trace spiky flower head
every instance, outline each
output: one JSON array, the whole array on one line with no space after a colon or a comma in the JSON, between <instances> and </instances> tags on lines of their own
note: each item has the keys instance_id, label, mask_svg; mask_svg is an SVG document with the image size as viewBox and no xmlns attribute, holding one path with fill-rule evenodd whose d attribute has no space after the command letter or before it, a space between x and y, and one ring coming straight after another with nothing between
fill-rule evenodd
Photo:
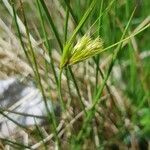
<instances>
[{"instance_id":1,"label":"spiky flower head","mask_svg":"<svg viewBox=\"0 0 150 150\"><path fill-rule=\"evenodd\" d=\"M68 57L66 57L64 61L64 59L61 60L60 68L63 68L64 66L71 65L75 64L98 54L103 51L103 42L101 38L97 37L96 39L92 39L89 35L84 35L76 44L74 47L70 47L70 52L68 53Z\"/></svg>"}]
</instances>

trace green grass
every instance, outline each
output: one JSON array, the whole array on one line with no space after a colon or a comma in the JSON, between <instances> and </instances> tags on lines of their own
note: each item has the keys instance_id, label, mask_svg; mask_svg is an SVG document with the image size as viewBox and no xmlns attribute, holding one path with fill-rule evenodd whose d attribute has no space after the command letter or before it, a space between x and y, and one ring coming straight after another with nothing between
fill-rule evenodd
<instances>
[{"instance_id":1,"label":"green grass","mask_svg":"<svg viewBox=\"0 0 150 150\"><path fill-rule=\"evenodd\" d=\"M29 144L19 143L15 140L2 139L1 142L3 146L7 145L27 148L32 149L48 149L52 146L59 149L113 149L114 146L123 149L129 147L132 149L139 147L145 142L144 147L149 142L150 134L150 114L149 110L150 102L150 68L150 53L149 34L150 18L148 11L150 4L147 0L143 1L111 0L106 1L102 0L77 0L73 1L69 0L57 0L53 2L41 0L23 1L25 2L12 0L7 4L5 0L1 0L0 11L4 11L6 15L5 19L12 28L12 32L20 43L21 49L24 53L21 57L33 70L30 78L41 91L47 113L47 125L41 125L35 124L32 131L28 131L11 118L7 117L3 111L6 110L2 108L0 113L16 124L28 134ZM51 112L48 107L49 98L52 102L53 108L58 102L62 110L59 118L52 108ZM95 52L94 39L102 39L103 46ZM91 44L81 43L84 35L90 37ZM89 50L87 47L93 44L94 48ZM41 129L45 129L47 133L47 138ZM79 40L80 47L75 48ZM0 15L0 19L4 20L4 16ZM76 63L69 63L70 60ZM1 38L4 36L0 33ZM146 54L143 58L144 52Z\"/></svg>"}]
</instances>

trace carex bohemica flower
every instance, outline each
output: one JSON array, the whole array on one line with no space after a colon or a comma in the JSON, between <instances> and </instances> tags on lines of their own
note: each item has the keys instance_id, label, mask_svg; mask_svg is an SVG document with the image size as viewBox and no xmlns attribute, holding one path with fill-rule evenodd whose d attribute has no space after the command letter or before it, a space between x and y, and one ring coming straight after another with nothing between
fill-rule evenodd
<instances>
[{"instance_id":1,"label":"carex bohemica flower","mask_svg":"<svg viewBox=\"0 0 150 150\"><path fill-rule=\"evenodd\" d=\"M63 55L61 61L60 66L60 68L62 68L68 65L72 65L82 61L91 57L102 52L103 50L103 42L101 38L97 37L96 39L92 39L90 36L90 35L85 34L76 44L73 48L73 46L70 46L68 50L68 54L64 58ZM66 54L62 54L64 55Z\"/></svg>"}]
</instances>

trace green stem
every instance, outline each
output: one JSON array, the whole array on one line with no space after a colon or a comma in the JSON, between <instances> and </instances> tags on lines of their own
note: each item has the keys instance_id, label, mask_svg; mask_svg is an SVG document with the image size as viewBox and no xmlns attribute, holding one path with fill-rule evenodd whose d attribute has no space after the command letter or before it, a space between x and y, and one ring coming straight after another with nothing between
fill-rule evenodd
<instances>
[{"instance_id":1,"label":"green stem","mask_svg":"<svg viewBox=\"0 0 150 150\"><path fill-rule=\"evenodd\" d=\"M59 90L58 88L59 91L60 103L62 110L62 112L65 112L66 108L65 110L65 105L63 101L63 99L61 87L61 81L63 69L60 69L59 78L58 82L59 84Z\"/></svg>"},{"instance_id":2,"label":"green stem","mask_svg":"<svg viewBox=\"0 0 150 150\"><path fill-rule=\"evenodd\" d=\"M102 23L102 17L101 13L102 15L103 5L103 0L101 0L100 6L99 17L98 30L98 35L100 39L101 32L102 30L101 31L102 27L101 29ZM96 83L95 87L97 92L98 80L98 73L100 69L100 72L101 76L102 76L102 72L100 68L99 70L99 63L100 55L98 55L95 60L96 66L96 78L95 83L96 81L95 85ZM102 78L103 78L104 77L102 77Z\"/></svg>"},{"instance_id":3,"label":"green stem","mask_svg":"<svg viewBox=\"0 0 150 150\"><path fill-rule=\"evenodd\" d=\"M68 28L69 14L69 10L67 6L66 11L65 26L64 24L65 28L64 26L64 43L66 44L68 32ZM72 99L71 89L70 84L69 76L68 72L69 74L68 69L66 69L65 72L67 79L67 84L70 97ZM70 2L70 0L67 1Z\"/></svg>"},{"instance_id":4,"label":"green stem","mask_svg":"<svg viewBox=\"0 0 150 150\"><path fill-rule=\"evenodd\" d=\"M48 50L49 57L51 62L50 64L55 78L56 83L58 86L58 80L55 69L54 64L54 63L51 53L51 47L49 42L47 33L45 28L44 19L42 15L42 8L41 8L39 0L36 0L37 4L40 17L41 24L45 39L46 39L46 44L45 45Z\"/></svg>"}]
</instances>

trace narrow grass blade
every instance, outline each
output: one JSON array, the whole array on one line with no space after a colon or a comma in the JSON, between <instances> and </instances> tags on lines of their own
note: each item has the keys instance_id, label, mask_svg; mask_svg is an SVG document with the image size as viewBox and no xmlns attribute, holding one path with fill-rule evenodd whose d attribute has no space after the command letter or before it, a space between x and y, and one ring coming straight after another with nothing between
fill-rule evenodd
<instances>
[{"instance_id":1,"label":"narrow grass blade","mask_svg":"<svg viewBox=\"0 0 150 150\"><path fill-rule=\"evenodd\" d=\"M44 1L45 0L39 0L46 14L48 20L50 24L50 26L51 26L57 40L60 47L61 51L63 50L63 46L61 41L60 38L59 34L52 19L50 15L46 5Z\"/></svg>"}]
</instances>

